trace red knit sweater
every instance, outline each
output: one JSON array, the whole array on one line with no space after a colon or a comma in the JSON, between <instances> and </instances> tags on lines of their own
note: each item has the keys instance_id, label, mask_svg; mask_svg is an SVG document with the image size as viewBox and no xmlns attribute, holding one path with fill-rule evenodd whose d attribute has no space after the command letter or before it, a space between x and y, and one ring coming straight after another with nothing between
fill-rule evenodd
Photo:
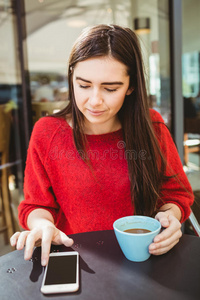
<instances>
[{"instance_id":1,"label":"red knit sweater","mask_svg":"<svg viewBox=\"0 0 200 300\"><path fill-rule=\"evenodd\" d=\"M32 134L29 147L25 173L24 191L25 199L19 204L19 217L20 223L23 228L28 229L26 223L28 214L36 208L44 208L49 210L53 216L58 228L67 234L91 231L112 229L113 222L120 217L131 215L135 212L131 204L130 185L127 162L125 156L122 130L106 134L98 135L87 135L90 149L88 153L92 163L93 171L82 161L76 149L73 141L72 130L65 120L52 117L44 117L35 124ZM162 117L156 112L151 110L152 121L163 152L167 158L168 164L174 171L180 181L189 192L188 194L175 179L171 179L162 186L162 200L166 203L170 202L178 205L182 213L182 222L190 215L190 206L193 201L192 190L185 174L175 146L168 130L164 124Z\"/></svg>"}]
</instances>

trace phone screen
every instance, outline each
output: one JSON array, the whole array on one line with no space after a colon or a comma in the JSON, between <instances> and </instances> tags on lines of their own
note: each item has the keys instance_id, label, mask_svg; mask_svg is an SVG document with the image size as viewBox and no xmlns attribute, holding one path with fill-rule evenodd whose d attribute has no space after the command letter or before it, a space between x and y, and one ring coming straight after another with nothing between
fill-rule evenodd
<instances>
[{"instance_id":1,"label":"phone screen","mask_svg":"<svg viewBox=\"0 0 200 300\"><path fill-rule=\"evenodd\" d=\"M46 276L44 284L47 285L67 284L71 284L76 283L76 279L77 273L76 275L77 269L77 256L75 255L70 255L66 256L50 256L49 259L48 267Z\"/></svg>"}]
</instances>

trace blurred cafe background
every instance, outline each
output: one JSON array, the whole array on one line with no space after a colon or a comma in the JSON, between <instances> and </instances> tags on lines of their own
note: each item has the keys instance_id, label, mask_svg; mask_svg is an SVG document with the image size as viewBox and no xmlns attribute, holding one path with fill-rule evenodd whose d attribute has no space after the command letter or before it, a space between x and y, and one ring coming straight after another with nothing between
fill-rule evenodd
<instances>
[{"instance_id":1,"label":"blurred cafe background","mask_svg":"<svg viewBox=\"0 0 200 300\"><path fill-rule=\"evenodd\" d=\"M18 224L17 211L18 204L23 198L23 180L27 149L32 129L36 121L42 117L60 110L68 104L67 62L72 45L84 27L102 23L116 24L132 28L138 35L140 39L146 68L145 72L149 98L149 105L160 112L171 132L178 148L183 164L184 169L192 186L196 200L190 220L183 227L187 234L199 234L200 194L200 30L200 0L67 0L0 0L0 147L0 256L12 250L9 245L9 237L17 230L21 230Z\"/></svg>"}]
</instances>

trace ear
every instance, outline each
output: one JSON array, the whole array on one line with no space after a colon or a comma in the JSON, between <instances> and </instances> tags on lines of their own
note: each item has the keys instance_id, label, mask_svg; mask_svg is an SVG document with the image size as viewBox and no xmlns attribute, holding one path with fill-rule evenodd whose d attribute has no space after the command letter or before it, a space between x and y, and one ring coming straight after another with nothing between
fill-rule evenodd
<instances>
[{"instance_id":1,"label":"ear","mask_svg":"<svg viewBox=\"0 0 200 300\"><path fill-rule=\"evenodd\" d=\"M129 95L133 92L134 88L135 87L131 87L127 90L126 95Z\"/></svg>"}]
</instances>

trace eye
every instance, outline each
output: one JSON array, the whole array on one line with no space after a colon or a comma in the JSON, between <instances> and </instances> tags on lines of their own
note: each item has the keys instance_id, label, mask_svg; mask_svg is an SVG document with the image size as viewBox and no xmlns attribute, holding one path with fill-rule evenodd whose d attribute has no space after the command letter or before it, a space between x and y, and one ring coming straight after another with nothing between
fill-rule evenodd
<instances>
[{"instance_id":1,"label":"eye","mask_svg":"<svg viewBox=\"0 0 200 300\"><path fill-rule=\"evenodd\" d=\"M113 92L117 91L117 89L113 89L105 88L105 90L109 92Z\"/></svg>"},{"instance_id":2,"label":"eye","mask_svg":"<svg viewBox=\"0 0 200 300\"><path fill-rule=\"evenodd\" d=\"M79 87L85 89L89 88L89 86L85 85L79 85Z\"/></svg>"}]
</instances>

